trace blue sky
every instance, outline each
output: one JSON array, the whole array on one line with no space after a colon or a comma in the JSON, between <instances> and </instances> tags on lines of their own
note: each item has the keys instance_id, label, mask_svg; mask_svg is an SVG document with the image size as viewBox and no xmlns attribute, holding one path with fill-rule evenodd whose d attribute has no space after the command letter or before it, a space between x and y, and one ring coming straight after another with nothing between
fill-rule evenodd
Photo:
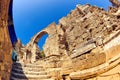
<instances>
[{"instance_id":1,"label":"blue sky","mask_svg":"<svg viewBox=\"0 0 120 80\"><path fill-rule=\"evenodd\" d=\"M21 39L22 43L25 44L30 40L30 38L38 32L46 27L51 23L54 22L58 23L59 19L62 18L62 17L67 15L71 10L75 8L77 4L79 4L83 5L87 3L101 7L102 7L107 10L108 6L109 6L112 4L108 1L110 0L103 0L105 1L101 0L14 0L13 11L13 15L15 30L17 37ZM42 38L39 42L39 45L41 48L44 43L46 36Z\"/></svg>"}]
</instances>

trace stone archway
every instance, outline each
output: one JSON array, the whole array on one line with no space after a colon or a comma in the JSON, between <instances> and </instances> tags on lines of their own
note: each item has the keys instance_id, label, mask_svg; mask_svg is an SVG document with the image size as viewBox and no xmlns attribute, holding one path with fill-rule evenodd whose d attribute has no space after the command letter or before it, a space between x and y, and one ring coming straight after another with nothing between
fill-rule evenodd
<instances>
[{"instance_id":1,"label":"stone archway","mask_svg":"<svg viewBox=\"0 0 120 80\"><path fill-rule=\"evenodd\" d=\"M51 24L47 27L41 31L39 32L35 35L34 35L30 41L32 43L38 43L39 40L43 35L48 34L50 36L55 34L56 32L56 25L57 24L53 23Z\"/></svg>"},{"instance_id":2,"label":"stone archway","mask_svg":"<svg viewBox=\"0 0 120 80\"><path fill-rule=\"evenodd\" d=\"M30 59L32 63L33 62L36 61L36 56L38 55L36 55L38 47L38 43L39 41L42 37L43 36L47 34L48 34L48 36L45 42L43 49L45 57L54 56L59 56L60 55L60 51L61 51L59 48L61 43L60 42L60 35L59 37L60 34L58 32L59 27L56 27L56 24L54 23L51 24L46 27L46 28L39 32L31 38L30 42L26 45L26 50L30 51L32 56L31 57ZM27 54L26 56L28 56Z\"/></svg>"},{"instance_id":3,"label":"stone archway","mask_svg":"<svg viewBox=\"0 0 120 80\"><path fill-rule=\"evenodd\" d=\"M38 47L38 43L41 38L45 35L48 34L49 35L47 31L43 30L39 32L31 39L32 40L28 43L27 48L28 49L31 51L31 62L32 62L36 61L36 57L41 53L38 54L39 51L40 53L40 48ZM44 55L46 56L45 53ZM44 52L44 51L43 50L43 52Z\"/></svg>"},{"instance_id":4,"label":"stone archway","mask_svg":"<svg viewBox=\"0 0 120 80\"><path fill-rule=\"evenodd\" d=\"M43 30L39 32L31 39L31 41L34 45L35 42L37 45L41 37L47 34L49 35L49 33L45 30Z\"/></svg>"}]
</instances>

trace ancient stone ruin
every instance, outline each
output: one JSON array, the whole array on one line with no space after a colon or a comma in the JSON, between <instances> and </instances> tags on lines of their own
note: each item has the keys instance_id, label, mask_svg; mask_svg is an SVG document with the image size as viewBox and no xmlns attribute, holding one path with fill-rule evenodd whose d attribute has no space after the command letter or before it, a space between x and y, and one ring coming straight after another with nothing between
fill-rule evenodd
<instances>
[{"instance_id":1,"label":"ancient stone ruin","mask_svg":"<svg viewBox=\"0 0 120 80\"><path fill-rule=\"evenodd\" d=\"M21 41L19 40L14 44L14 48L18 54L19 61L15 62L14 62L12 67L10 80L15 80L120 80L120 2L117 0L110 0L114 6L110 7L106 12L103 8L99 8L95 6L91 6L90 4L82 5L77 5L75 9L68 14L67 16L60 19L58 24L52 23L47 27L33 36L27 45L22 45ZM0 14L5 14L1 17L0 15L1 24L0 29L0 33L2 32L0 40L0 57L1 55L0 64L0 74L1 80L9 80L10 71L12 63L10 58L11 54L12 48L7 47L11 46L7 26L7 10L8 6L5 7L7 8L4 7L6 11L1 11ZM37 59L38 55L39 53L40 55L40 50L38 46L38 42L41 37L46 34L48 34L48 38L47 38L43 48L44 53L45 57ZM0 2L5 3L3 4L8 5L8 2L4 2L7 0L0 0ZM2 52L5 49L6 53ZM9 74L7 75L3 75L7 73ZM9 43L7 44L2 44L4 43ZM9 66L9 68L5 69ZM0 9L2 8L1 6Z\"/></svg>"},{"instance_id":2,"label":"ancient stone ruin","mask_svg":"<svg viewBox=\"0 0 120 80\"><path fill-rule=\"evenodd\" d=\"M12 63L12 59L11 58L12 52L12 43L11 45L9 34L7 24L8 26L8 12L9 4L9 0L0 0L0 80L9 80L10 73L12 65L11 67Z\"/></svg>"}]
</instances>

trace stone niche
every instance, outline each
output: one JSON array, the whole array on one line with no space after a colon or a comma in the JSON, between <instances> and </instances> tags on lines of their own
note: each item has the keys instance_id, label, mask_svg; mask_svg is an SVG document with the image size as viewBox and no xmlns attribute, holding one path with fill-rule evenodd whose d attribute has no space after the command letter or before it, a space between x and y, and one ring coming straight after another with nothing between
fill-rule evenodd
<instances>
[{"instance_id":1,"label":"stone niche","mask_svg":"<svg viewBox=\"0 0 120 80\"><path fill-rule=\"evenodd\" d=\"M10 74L12 63L11 55L12 53L12 46L10 40L8 29L7 24L8 26L8 15L9 1L11 0L0 0L0 80L9 80Z\"/></svg>"}]
</instances>

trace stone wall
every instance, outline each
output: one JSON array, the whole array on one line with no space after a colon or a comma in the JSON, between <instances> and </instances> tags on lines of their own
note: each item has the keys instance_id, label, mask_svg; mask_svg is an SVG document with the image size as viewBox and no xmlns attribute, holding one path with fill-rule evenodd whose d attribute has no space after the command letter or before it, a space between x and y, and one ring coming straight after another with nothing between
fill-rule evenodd
<instances>
[{"instance_id":1,"label":"stone wall","mask_svg":"<svg viewBox=\"0 0 120 80\"><path fill-rule=\"evenodd\" d=\"M95 6L85 5L86 6L77 5L76 9L72 11L71 12L71 13L66 16L68 17L64 17L59 21L63 29L65 30L66 40L69 46L68 45L69 49L68 51L70 52L67 54L71 55L73 52L73 51L77 50L83 45L88 42L89 43L91 43L92 40L96 45L96 47L100 45L102 45L102 40L104 40L106 36L107 36L114 31L118 30L120 28L119 24L120 25L118 17L109 12L110 10L107 12L102 9ZM115 12L118 10L117 8Z\"/></svg>"},{"instance_id":2,"label":"stone wall","mask_svg":"<svg viewBox=\"0 0 120 80\"><path fill-rule=\"evenodd\" d=\"M12 49L12 48L9 35L8 28L8 12L9 0L0 0L0 80L9 80L11 67L12 63L11 59Z\"/></svg>"},{"instance_id":3,"label":"stone wall","mask_svg":"<svg viewBox=\"0 0 120 80\"><path fill-rule=\"evenodd\" d=\"M107 11L104 10L104 9L96 7L97 6L92 6L88 4L84 5L77 5L75 9L70 12L71 13L59 20L59 24L64 31L64 33L66 40L67 46L66 44L67 49L67 53L71 58L73 62L74 66L75 65L77 66L73 68L76 70L80 70L89 68L97 66L105 62L108 55L104 52L101 51L104 51L103 46L110 42L110 38L107 40L108 37L114 33L120 32L119 31L120 27L119 16L120 13L117 12L119 12L119 8L117 7L109 7L111 8ZM111 39L113 39L112 37ZM115 15L116 14L118 15Z\"/></svg>"},{"instance_id":4,"label":"stone wall","mask_svg":"<svg viewBox=\"0 0 120 80\"><path fill-rule=\"evenodd\" d=\"M120 63L119 65L110 70L109 71L102 74L96 77L88 79L89 80L120 80L120 71L119 73L120 69Z\"/></svg>"},{"instance_id":5,"label":"stone wall","mask_svg":"<svg viewBox=\"0 0 120 80\"><path fill-rule=\"evenodd\" d=\"M47 58L47 56L55 55L59 55L59 44L58 40L59 42L58 37L56 26L56 25L57 24L53 23L51 24L46 28L45 29L48 33L48 38L46 40L46 44L43 46L44 52ZM53 47L54 44L55 47ZM51 32L51 30L52 30L52 31Z\"/></svg>"}]
</instances>

